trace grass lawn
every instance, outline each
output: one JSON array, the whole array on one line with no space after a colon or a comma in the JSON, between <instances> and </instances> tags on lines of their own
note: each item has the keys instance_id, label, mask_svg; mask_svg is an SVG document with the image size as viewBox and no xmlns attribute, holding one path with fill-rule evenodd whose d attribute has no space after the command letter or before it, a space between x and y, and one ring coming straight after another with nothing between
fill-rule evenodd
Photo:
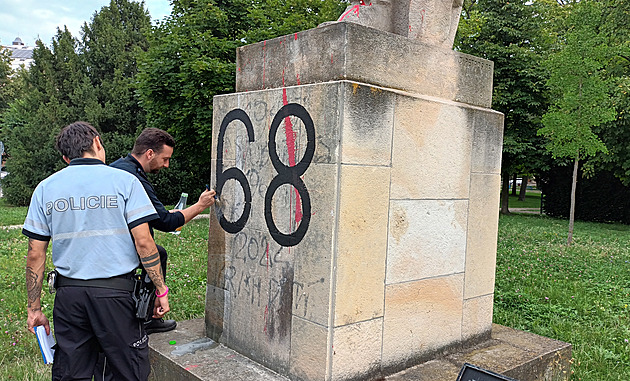
<instances>
[{"instance_id":1,"label":"grass lawn","mask_svg":"<svg viewBox=\"0 0 630 381\"><path fill-rule=\"evenodd\" d=\"M6 198L0 198L0 226L19 225L23 224L25 216L27 211L27 207L12 207L6 202Z\"/></svg>"},{"instance_id":2,"label":"grass lawn","mask_svg":"<svg viewBox=\"0 0 630 381\"><path fill-rule=\"evenodd\" d=\"M565 247L568 222L535 215L511 215L500 217L494 314L494 322L568 342L573 344L573 380L630 380L630 322L628 318L630 295L630 226L576 222L573 247ZM26 241L18 229L8 230L0 227L0 286L3 290L0 299L2 338L0 342L0 380L50 380L50 367L43 365L33 336L26 331L24 268ZM170 266L167 281L172 290L170 318L180 320L203 316L205 295L208 219L193 221L185 227L179 236L158 232L155 239L169 250ZM0 215L21 213L20 218L24 219L25 209L13 209L0 203ZM51 318L53 297L46 293L43 297L44 312Z\"/></svg>"},{"instance_id":3,"label":"grass lawn","mask_svg":"<svg viewBox=\"0 0 630 381\"><path fill-rule=\"evenodd\" d=\"M573 344L573 380L630 380L630 322L628 318L630 299L630 226L623 225L575 222L574 245L570 247L565 246L568 222L539 216L511 215L500 217L494 313L494 322L568 342Z\"/></svg>"},{"instance_id":4,"label":"grass lawn","mask_svg":"<svg viewBox=\"0 0 630 381\"><path fill-rule=\"evenodd\" d=\"M508 203L509 208L527 208L540 209L541 192L533 191L526 192L525 200L521 201L518 200L519 196L512 196L510 192Z\"/></svg>"}]
</instances>

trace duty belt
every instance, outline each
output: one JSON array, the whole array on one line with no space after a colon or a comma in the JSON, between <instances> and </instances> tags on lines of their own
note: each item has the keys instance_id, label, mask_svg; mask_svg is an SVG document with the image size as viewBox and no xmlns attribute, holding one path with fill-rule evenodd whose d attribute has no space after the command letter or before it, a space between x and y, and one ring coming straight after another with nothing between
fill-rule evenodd
<instances>
[{"instance_id":1,"label":"duty belt","mask_svg":"<svg viewBox=\"0 0 630 381\"><path fill-rule=\"evenodd\" d=\"M58 274L56 282L56 287L76 286L87 287L93 287L113 289L134 292L135 282L136 280L121 276L109 278L104 278L84 280L69 278Z\"/></svg>"}]
</instances>

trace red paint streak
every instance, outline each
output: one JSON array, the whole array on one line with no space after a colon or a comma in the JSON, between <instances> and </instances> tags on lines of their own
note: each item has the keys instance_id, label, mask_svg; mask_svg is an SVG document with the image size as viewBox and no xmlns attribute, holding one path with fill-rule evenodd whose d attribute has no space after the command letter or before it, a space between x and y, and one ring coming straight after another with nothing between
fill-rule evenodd
<instances>
[{"instance_id":1,"label":"red paint streak","mask_svg":"<svg viewBox=\"0 0 630 381\"><path fill-rule=\"evenodd\" d=\"M297 40L298 39L298 35L296 32L294 35L294 40Z\"/></svg>"},{"instance_id":2,"label":"red paint streak","mask_svg":"<svg viewBox=\"0 0 630 381\"><path fill-rule=\"evenodd\" d=\"M297 78L297 85L301 85L300 78L299 79L299 74L300 73L296 74Z\"/></svg>"},{"instance_id":3,"label":"red paint streak","mask_svg":"<svg viewBox=\"0 0 630 381\"><path fill-rule=\"evenodd\" d=\"M185 370L191 370L191 369L199 367L199 365L191 365L193 366L186 367Z\"/></svg>"},{"instance_id":4,"label":"red paint streak","mask_svg":"<svg viewBox=\"0 0 630 381\"><path fill-rule=\"evenodd\" d=\"M287 146L288 154L288 158L290 166L296 166L295 154L296 155L295 141L296 133L294 132L292 123L289 116L284 119L285 125L285 131ZM301 199L298 190L294 188L295 193L296 197L295 201L296 207L295 219L296 223L301 222L303 216L301 208ZM283 88L283 104L287 106L288 102L286 88Z\"/></svg>"},{"instance_id":5,"label":"red paint streak","mask_svg":"<svg viewBox=\"0 0 630 381\"><path fill-rule=\"evenodd\" d=\"M357 17L359 16L359 9L361 5L362 4L357 4L349 9L349 10L342 14L338 21L342 21L349 15L353 12L354 13L358 16Z\"/></svg>"},{"instance_id":6,"label":"red paint streak","mask_svg":"<svg viewBox=\"0 0 630 381\"><path fill-rule=\"evenodd\" d=\"M330 61L332 65L333 63L333 55L331 52L331 56L330 59L331 57Z\"/></svg>"},{"instance_id":7,"label":"red paint streak","mask_svg":"<svg viewBox=\"0 0 630 381\"><path fill-rule=\"evenodd\" d=\"M338 20L338 21L342 21L353 13L358 17L360 12L360 7L365 6L372 6L372 3L366 4L364 0L361 0L359 4L353 6L344 13L342 14Z\"/></svg>"}]
</instances>

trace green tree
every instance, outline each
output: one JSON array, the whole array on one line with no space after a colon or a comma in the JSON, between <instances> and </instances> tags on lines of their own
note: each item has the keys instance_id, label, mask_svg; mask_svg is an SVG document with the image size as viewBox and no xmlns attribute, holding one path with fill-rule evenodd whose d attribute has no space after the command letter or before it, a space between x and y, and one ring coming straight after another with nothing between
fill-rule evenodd
<instances>
[{"instance_id":1,"label":"green tree","mask_svg":"<svg viewBox=\"0 0 630 381\"><path fill-rule=\"evenodd\" d=\"M20 99L11 104L2 121L2 134L12 158L6 163L10 174L3 183L9 202L19 205L28 203L34 187L43 179L65 165L54 148L54 137L62 127L76 120L87 120L103 133L109 160L114 159L130 150L136 135L146 122L136 94L137 55L148 48L148 41L143 33L149 30L150 20L142 4L126 0L113 0L94 15L91 22L84 24L82 41L77 40L67 29L59 30L54 38L50 49L39 40L33 54L34 63L28 71L23 73L24 83L24 92Z\"/></svg>"},{"instance_id":2,"label":"green tree","mask_svg":"<svg viewBox=\"0 0 630 381\"><path fill-rule=\"evenodd\" d=\"M314 27L324 21L336 19L346 5L337 0L300 0L296 3L277 0L249 1L239 0L174 0L172 14L153 29L150 39L150 48L140 61L139 86L142 107L146 110L148 126L164 129L173 135L177 142L171 170L161 172L154 180L160 197L171 202L175 201L182 189L201 191L210 177L212 102L215 95L233 92L235 88L235 70L236 48L243 45ZM164 187L168 183L177 183L178 187Z\"/></svg>"},{"instance_id":3,"label":"green tree","mask_svg":"<svg viewBox=\"0 0 630 381\"><path fill-rule=\"evenodd\" d=\"M6 50L0 48L0 118L9 105L9 103L14 99L11 89L11 80L12 70L10 64L10 53ZM2 124L0 124L0 142L2 142ZM4 145L3 148L4 151Z\"/></svg>"},{"instance_id":4,"label":"green tree","mask_svg":"<svg viewBox=\"0 0 630 381\"><path fill-rule=\"evenodd\" d=\"M11 80L12 70L10 64L10 55L9 51L0 48L0 114L7 108L9 104L13 99L13 95L11 91Z\"/></svg>"},{"instance_id":5,"label":"green tree","mask_svg":"<svg viewBox=\"0 0 630 381\"><path fill-rule=\"evenodd\" d=\"M146 34L151 30L150 17L142 4L126 0L111 0L109 5L101 8L99 12L95 12L89 24L85 22L82 28L82 43L79 47L79 52L84 58L90 83L95 92L96 102L86 109L87 120L103 132L104 139L107 143L108 158L118 158L130 150L135 136L146 124L145 114L139 103L136 84L137 66L137 57L149 48Z\"/></svg>"},{"instance_id":6,"label":"green tree","mask_svg":"<svg viewBox=\"0 0 630 381\"><path fill-rule=\"evenodd\" d=\"M536 132L540 126L540 120L548 102L547 90L545 83L547 74L541 64L549 48L551 42L545 32L545 11L543 3L520 0L515 1L493 0L465 0L455 46L457 50L493 61L494 65L493 109L505 114L502 168L503 185L502 194L502 213L508 213L508 186L511 174L533 174L544 165L544 152L541 139L537 136Z\"/></svg>"},{"instance_id":7,"label":"green tree","mask_svg":"<svg viewBox=\"0 0 630 381\"><path fill-rule=\"evenodd\" d=\"M11 67L11 52L8 50L0 49L0 120L4 112L9 109L10 103L19 98L23 87L23 74L26 70L20 67L16 72ZM2 125L0 122L0 142L2 139Z\"/></svg>"},{"instance_id":8,"label":"green tree","mask_svg":"<svg viewBox=\"0 0 630 381\"><path fill-rule=\"evenodd\" d=\"M572 158L574 167L572 184L568 239L567 245L572 243L575 208L575 196L579 163L581 159L594 155L598 152L606 152L606 147L597 135L593 132L592 128L613 120L616 114L609 94L611 90L610 83L603 70L610 58L610 51L606 37L599 29L602 19L602 4L594 1L584 1L572 5L573 9L569 17L570 28L564 36L560 50L550 56L547 64L551 73L548 83L554 96L554 101L543 119L543 126L538 133L548 138L547 148L554 158Z\"/></svg>"},{"instance_id":9,"label":"green tree","mask_svg":"<svg viewBox=\"0 0 630 381\"><path fill-rule=\"evenodd\" d=\"M85 119L84 109L95 100L81 58L76 52L77 41L68 30L58 30L57 35L53 38L52 49L48 49L40 40L33 52L34 61L28 72L24 72L24 95L17 101L13 102L3 117L3 136L11 157L7 162L7 170L10 174L3 180L3 189L9 202L16 205L26 205L29 200L36 185L43 179L64 165L54 147L54 137L61 127L75 120Z\"/></svg>"},{"instance_id":10,"label":"green tree","mask_svg":"<svg viewBox=\"0 0 630 381\"><path fill-rule=\"evenodd\" d=\"M616 120L593 127L593 131L601 138L608 150L607 154L598 153L593 159L589 159L589 163L593 168L606 170L612 172L626 186L630 185L630 147L627 143L630 139L630 117L627 113L630 109L630 26L627 21L630 14L630 2L617 0L607 0L603 8L602 21L600 28L600 33L604 34L608 40L611 58L606 67L605 73L615 85L616 91L612 94L613 103L618 111Z\"/></svg>"}]
</instances>

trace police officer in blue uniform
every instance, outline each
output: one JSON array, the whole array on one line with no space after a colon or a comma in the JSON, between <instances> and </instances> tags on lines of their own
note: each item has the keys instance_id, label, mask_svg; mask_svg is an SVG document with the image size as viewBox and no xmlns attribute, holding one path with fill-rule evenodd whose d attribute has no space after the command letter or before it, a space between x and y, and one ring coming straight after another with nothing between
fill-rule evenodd
<instances>
[{"instance_id":1,"label":"police officer in blue uniform","mask_svg":"<svg viewBox=\"0 0 630 381\"><path fill-rule=\"evenodd\" d=\"M70 379L91 379L98 356L101 351L105 354L108 366L116 380L147 380L150 370L148 355L148 337L141 322L137 319L135 305L132 295L134 270L142 264L156 287L155 317L161 317L169 311L168 290L163 277L157 249L150 233L148 222L158 217L140 182L134 177L105 165L105 151L99 133L86 122L75 122L62 129L56 140L57 148L69 166L43 180L34 191L22 232L29 238L26 268L28 329L34 333L34 326L43 326L50 333L49 321L41 309L41 293L45 271L46 249L52 239L52 260L59 274L53 313L57 345L55 351L52 373L53 380Z\"/></svg>"},{"instance_id":2,"label":"police officer in blue uniform","mask_svg":"<svg viewBox=\"0 0 630 381\"><path fill-rule=\"evenodd\" d=\"M182 226L214 203L215 190L205 190L200 196L198 202L183 210L174 210L168 211L157 197L154 187L147 178L147 173L156 173L163 168L168 168L175 144L174 138L164 130L153 128L146 128L137 138L131 153L126 156L115 161L110 166L121 169L134 175L140 180L157 213L159 218L148 222L153 236L153 228L165 232L171 232ZM174 329L177 325L174 320L153 319L146 326L147 333L164 332ZM167 252L162 246L157 245L160 256L164 279L166 276Z\"/></svg>"}]
</instances>

